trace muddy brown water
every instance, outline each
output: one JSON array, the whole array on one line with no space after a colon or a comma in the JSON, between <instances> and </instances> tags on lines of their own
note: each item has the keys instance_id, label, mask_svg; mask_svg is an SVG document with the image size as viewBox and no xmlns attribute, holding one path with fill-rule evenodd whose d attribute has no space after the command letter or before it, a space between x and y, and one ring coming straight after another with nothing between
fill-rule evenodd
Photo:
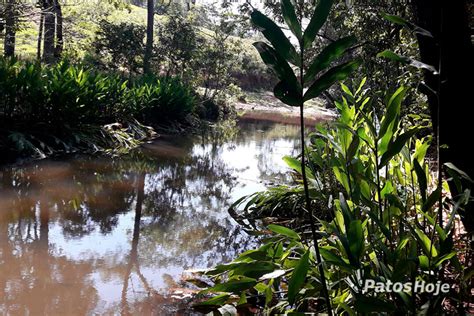
<instances>
[{"instance_id":1,"label":"muddy brown water","mask_svg":"<svg viewBox=\"0 0 474 316\"><path fill-rule=\"evenodd\" d=\"M117 159L82 156L45 160L18 166L0 167L0 315L171 315L190 314L188 298L194 289L182 282L186 270L208 268L231 260L240 252L250 247L254 242L229 215L227 210L231 203L240 197L263 189L272 183L291 181L281 156L296 153L298 131L296 126L269 123L241 122L236 136L223 142L215 137L162 137L130 155Z\"/></svg>"}]
</instances>

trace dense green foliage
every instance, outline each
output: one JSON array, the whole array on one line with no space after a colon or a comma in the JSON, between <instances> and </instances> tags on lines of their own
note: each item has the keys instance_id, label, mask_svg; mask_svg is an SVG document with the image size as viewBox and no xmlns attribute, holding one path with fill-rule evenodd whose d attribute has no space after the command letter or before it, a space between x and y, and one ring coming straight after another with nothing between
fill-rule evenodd
<instances>
[{"instance_id":1,"label":"dense green foliage","mask_svg":"<svg viewBox=\"0 0 474 316\"><path fill-rule=\"evenodd\" d=\"M130 74L134 74L138 72L142 65L142 59L144 51L145 27L130 23L113 24L103 19L99 25L99 29L96 34L96 37L93 43L98 62L112 69L117 70L124 67Z\"/></svg>"},{"instance_id":2,"label":"dense green foliage","mask_svg":"<svg viewBox=\"0 0 474 316\"><path fill-rule=\"evenodd\" d=\"M451 197L447 183L443 183L443 193L431 184L434 180L426 154L430 144L430 136L419 139L414 134L426 126L407 127L401 124L400 112L406 89L401 88L387 98L386 111L378 118L372 108L370 99L360 86L356 93L344 88L347 93L342 101L337 103L339 119L327 127L319 127L312 135L307 154L308 162L306 166L313 209L318 210L320 245L332 303L335 313L401 312L405 314L423 312L432 313L455 305L455 301L466 299L469 294L469 272L465 272L460 258L466 258L453 248L457 237L454 233L458 211L472 199L467 189L461 197ZM220 283L207 291L227 293L217 306L234 301L230 293L240 294L242 306L254 296L264 296L264 307L267 312L312 311L321 310L321 280L313 247L309 247L306 240L309 234L307 221L293 212L290 226L298 227L296 232L280 226L271 225L267 227L277 235L266 239L260 248L243 253L234 262L219 266L207 273ZM264 216L278 216L304 207L282 203L292 201L286 195L295 196L295 201L304 201L304 187L300 184L290 189L283 187L274 190L270 197L265 193L259 193L238 201L234 207L245 204L244 212L258 212L270 206L272 212ZM439 295L424 293L401 292L391 293L361 292L367 279L378 282L409 283L420 282L435 283L439 280L450 284L457 283L461 287ZM287 164L301 175L300 162L287 156ZM465 176L452 165L448 165L454 182ZM439 218L442 214L447 217L440 225ZM442 305L447 297L451 305ZM213 307L206 303L197 308ZM373 121L381 122L375 127Z\"/></svg>"},{"instance_id":3,"label":"dense green foliage","mask_svg":"<svg viewBox=\"0 0 474 316\"><path fill-rule=\"evenodd\" d=\"M140 125L136 120L155 126L173 121L184 121L187 115L192 113L196 104L196 99L193 90L176 78L164 78L148 77L129 82L116 75L109 74L105 75L79 66L72 65L66 62L61 62L53 66L43 66L36 63L22 62L11 59L0 59L0 92L3 96L0 106L1 137L0 144L2 148L11 149L21 155L28 155L33 151L42 157L57 150L69 151L85 147L92 150L101 148L120 147L125 143L129 147L135 146L137 142L149 136L150 130ZM112 123L119 124L106 128L100 127ZM108 144L110 138L112 136L112 144ZM117 135L120 139L114 140Z\"/></svg>"},{"instance_id":4,"label":"dense green foliage","mask_svg":"<svg viewBox=\"0 0 474 316\"><path fill-rule=\"evenodd\" d=\"M451 163L444 164L451 178L441 182L441 166L434 166L427 154L432 139L423 132L431 126L422 116L402 117L402 108L409 88L401 87L380 97L380 91L372 92L364 87L365 78L353 90L341 83L342 99L335 103L339 116L337 120L326 127L318 126L310 136L311 143L306 147L303 116L304 102L321 94L335 82L345 78L358 67L359 61L350 61L331 68L321 75L316 75L343 55L356 42L352 37L343 38L321 49L319 54L306 66L305 54L329 15L333 1L323 0L318 3L304 33L291 0L281 0L281 11L283 19L300 44L299 53L278 26L258 11L252 12L251 19L273 46L260 42L255 44L264 62L273 68L281 80L274 90L275 96L288 105L301 107L301 157L285 157L286 164L298 174L298 185L291 187L283 186L239 199L230 211L242 218L284 217L286 223L296 229L275 225L267 226L274 236L262 240L263 246L243 253L231 263L220 265L205 273L217 283L203 292L220 294L195 306L198 310L220 314L260 310L265 314L282 314L300 312L320 312L351 315L377 313L423 314L462 311L462 304L469 295L470 287L469 254L458 254L459 234L455 234L458 215L472 199L469 189L460 188L461 180L473 181ZM448 283L447 292L426 293L415 288L420 282L429 284ZM367 282L403 285L395 291L366 288ZM456 185L459 196L452 196L448 187L452 180ZM298 80L293 68L301 68Z\"/></svg>"},{"instance_id":5,"label":"dense green foliage","mask_svg":"<svg viewBox=\"0 0 474 316\"><path fill-rule=\"evenodd\" d=\"M134 82L126 95L127 103L140 118L144 122L148 124L164 123L176 120L185 120L186 116L194 111L197 101L194 91L188 86L183 84L179 78L168 77L158 78L151 76L146 76Z\"/></svg>"}]
</instances>

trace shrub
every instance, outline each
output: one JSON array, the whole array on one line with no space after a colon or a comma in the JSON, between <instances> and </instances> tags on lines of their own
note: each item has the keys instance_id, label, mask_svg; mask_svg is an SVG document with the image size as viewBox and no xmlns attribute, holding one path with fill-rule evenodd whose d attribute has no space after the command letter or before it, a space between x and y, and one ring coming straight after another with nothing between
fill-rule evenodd
<instances>
[{"instance_id":1,"label":"shrub","mask_svg":"<svg viewBox=\"0 0 474 316\"><path fill-rule=\"evenodd\" d=\"M160 123L164 123L171 120L184 120L186 116L194 111L196 100L193 90L182 82L179 78L166 77L162 78L157 78L150 75L139 80L133 84L126 98L128 103L131 104L135 112L138 112L141 119L148 124Z\"/></svg>"}]
</instances>

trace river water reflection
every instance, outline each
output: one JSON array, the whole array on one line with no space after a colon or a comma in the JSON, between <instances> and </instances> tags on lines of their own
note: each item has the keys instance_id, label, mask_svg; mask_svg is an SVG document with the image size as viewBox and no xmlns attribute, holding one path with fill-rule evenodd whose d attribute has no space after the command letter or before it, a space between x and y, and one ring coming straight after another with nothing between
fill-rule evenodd
<instances>
[{"instance_id":1,"label":"river water reflection","mask_svg":"<svg viewBox=\"0 0 474 316\"><path fill-rule=\"evenodd\" d=\"M269 183L289 180L287 170L281 159L282 155L295 154L297 127L268 123L242 123L237 137L222 143L211 137L162 137L136 153L119 159L97 158L83 156L60 160L46 160L19 167L5 167L0 170L0 315L86 315L91 314L168 315L185 314L186 302L169 294L174 292L186 296L180 280L184 270L204 268L232 260L237 253L250 246L252 240L226 212L230 204L243 195L264 189Z\"/></svg>"}]
</instances>

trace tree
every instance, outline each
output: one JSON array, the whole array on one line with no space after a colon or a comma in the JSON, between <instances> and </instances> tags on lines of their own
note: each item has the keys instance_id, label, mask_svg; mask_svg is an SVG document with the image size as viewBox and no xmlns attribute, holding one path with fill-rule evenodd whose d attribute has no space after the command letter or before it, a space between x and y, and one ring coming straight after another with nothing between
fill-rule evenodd
<instances>
[{"instance_id":1,"label":"tree","mask_svg":"<svg viewBox=\"0 0 474 316\"><path fill-rule=\"evenodd\" d=\"M101 63L108 68L115 69L126 68L130 76L134 73L137 73L143 62L144 50L145 28L139 25L128 23L113 24L103 19L99 24L99 29L97 32L93 45Z\"/></svg>"},{"instance_id":2,"label":"tree","mask_svg":"<svg viewBox=\"0 0 474 316\"><path fill-rule=\"evenodd\" d=\"M38 6L41 8L39 28L37 42L37 58L41 59L47 63L51 63L61 57L64 45L63 32L63 19L62 8L59 0L42 0L38 2ZM43 43L43 54L41 58L41 43Z\"/></svg>"},{"instance_id":3,"label":"tree","mask_svg":"<svg viewBox=\"0 0 474 316\"><path fill-rule=\"evenodd\" d=\"M37 41L37 60L40 61L41 59L41 45L43 40L44 26L44 22L45 16L43 10L40 14L40 18L39 25Z\"/></svg>"},{"instance_id":4,"label":"tree","mask_svg":"<svg viewBox=\"0 0 474 316\"><path fill-rule=\"evenodd\" d=\"M61 5L59 0L54 0L54 9L56 20L56 33L55 54L55 58L60 58L62 54L63 50L64 43L63 36L63 18Z\"/></svg>"},{"instance_id":5,"label":"tree","mask_svg":"<svg viewBox=\"0 0 474 316\"><path fill-rule=\"evenodd\" d=\"M240 40L231 39L231 35L237 25L229 20L226 14L220 12L212 6L204 7L206 19L203 24L210 32L207 32L201 40L195 63L194 62L195 71L200 73L199 84L205 87L204 96L204 100L213 100L221 94L232 83L233 79L230 75L232 71L238 67L239 60L238 56L242 49Z\"/></svg>"},{"instance_id":6,"label":"tree","mask_svg":"<svg viewBox=\"0 0 474 316\"><path fill-rule=\"evenodd\" d=\"M197 42L198 38L197 33L190 21L180 13L174 13L169 16L168 20L163 26L159 28L158 34L160 40L157 46L157 55L159 56L167 63L166 70L167 75L175 75L184 76L187 69L196 53L198 43Z\"/></svg>"},{"instance_id":7,"label":"tree","mask_svg":"<svg viewBox=\"0 0 474 316\"><path fill-rule=\"evenodd\" d=\"M5 19L4 17L5 23L4 21L5 29L4 50L4 54L6 57L10 57L14 56L15 52L16 33L18 26L18 6L15 0L7 0L5 4L4 13Z\"/></svg>"},{"instance_id":8,"label":"tree","mask_svg":"<svg viewBox=\"0 0 474 316\"><path fill-rule=\"evenodd\" d=\"M54 4L53 0L42 0L42 9L44 13L44 26L43 55L43 61L47 63L51 63L54 61L55 49L55 44L56 22Z\"/></svg>"},{"instance_id":9,"label":"tree","mask_svg":"<svg viewBox=\"0 0 474 316\"><path fill-rule=\"evenodd\" d=\"M150 73L150 64L153 51L153 45L154 23L154 0L147 0L147 21L146 38L146 42L144 58L144 73Z\"/></svg>"}]
</instances>

